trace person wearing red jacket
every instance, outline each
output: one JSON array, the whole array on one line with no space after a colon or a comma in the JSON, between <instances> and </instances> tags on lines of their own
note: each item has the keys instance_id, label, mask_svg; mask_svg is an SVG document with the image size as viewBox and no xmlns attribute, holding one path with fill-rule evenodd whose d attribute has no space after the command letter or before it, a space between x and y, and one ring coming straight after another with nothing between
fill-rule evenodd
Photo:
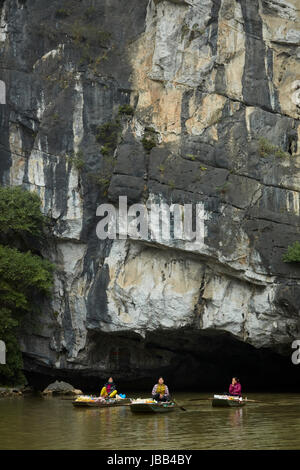
<instances>
[{"instance_id":1,"label":"person wearing red jacket","mask_svg":"<svg viewBox=\"0 0 300 470\"><path fill-rule=\"evenodd\" d=\"M241 396L241 392L242 390L241 385L238 378L237 377L233 377L232 380L232 382L229 387L229 394L233 396Z\"/></svg>"}]
</instances>

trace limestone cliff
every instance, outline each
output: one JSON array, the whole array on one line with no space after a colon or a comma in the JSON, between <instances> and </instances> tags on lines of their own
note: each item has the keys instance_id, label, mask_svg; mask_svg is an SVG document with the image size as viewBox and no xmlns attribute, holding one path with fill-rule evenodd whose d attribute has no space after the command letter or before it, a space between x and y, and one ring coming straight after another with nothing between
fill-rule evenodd
<instances>
[{"instance_id":1,"label":"limestone cliff","mask_svg":"<svg viewBox=\"0 0 300 470\"><path fill-rule=\"evenodd\" d=\"M53 297L43 308L43 315L26 325L21 337L26 369L37 374L75 377L78 383L85 377L97 380L110 372L120 379L148 378L164 370L174 382L199 369L212 382L216 372L232 373L232 367L255 372L258 362L262 363L262 377L274 362L285 360L276 354L290 354L290 343L300 335L300 268L281 261L288 245L299 239L300 191L300 9L298 0L64 0L0 0L0 77L7 87L7 105L1 105L0 165L2 184L21 185L40 194L44 213L52 220L53 240L47 254L57 266ZM103 202L118 203L118 197L126 195L130 203L155 200L180 204L199 203L205 209L206 235L204 244L196 251L187 244L137 240L100 241L96 235L96 207ZM113 128L117 129L108 142L101 131ZM296 381L294 368L289 374L291 384ZM287 371L290 361L289 357L283 364Z\"/></svg>"}]
</instances>

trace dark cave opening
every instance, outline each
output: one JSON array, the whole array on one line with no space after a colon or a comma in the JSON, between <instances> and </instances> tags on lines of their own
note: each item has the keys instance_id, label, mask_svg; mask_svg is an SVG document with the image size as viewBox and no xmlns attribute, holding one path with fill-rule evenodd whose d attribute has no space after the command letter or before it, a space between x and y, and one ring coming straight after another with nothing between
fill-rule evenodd
<instances>
[{"instance_id":1,"label":"dark cave opening","mask_svg":"<svg viewBox=\"0 0 300 470\"><path fill-rule=\"evenodd\" d=\"M300 365L294 365L291 360L292 350L290 354L283 355L266 348L257 349L249 344L239 341L227 332L184 330L177 331L157 331L148 333L145 339L127 334L114 334L94 333L89 337L88 346L89 352L85 366L79 363L57 369L44 365L30 356L24 356L25 374L30 385L40 391L55 380L63 380L88 393L96 393L111 374L114 378L120 391L141 391L150 393L159 376L163 375L171 391L209 392L222 393L227 390L233 376L239 376L244 392L300 392L300 383L299 379Z\"/></svg>"}]
</instances>

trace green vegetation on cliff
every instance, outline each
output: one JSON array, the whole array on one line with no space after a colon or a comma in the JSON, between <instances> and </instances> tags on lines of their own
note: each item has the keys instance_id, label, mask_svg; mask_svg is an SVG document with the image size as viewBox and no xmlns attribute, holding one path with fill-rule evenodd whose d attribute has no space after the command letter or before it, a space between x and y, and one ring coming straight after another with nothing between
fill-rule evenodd
<instances>
[{"instance_id":1,"label":"green vegetation on cliff","mask_svg":"<svg viewBox=\"0 0 300 470\"><path fill-rule=\"evenodd\" d=\"M45 219L40 210L40 201L37 195L24 190L19 187L12 188L6 187L0 187L0 233L2 239L2 234L6 234L10 233L15 235L18 234L23 236L26 234L30 234L34 236L40 236L45 222Z\"/></svg>"},{"instance_id":2,"label":"green vegetation on cliff","mask_svg":"<svg viewBox=\"0 0 300 470\"><path fill-rule=\"evenodd\" d=\"M129 115L129 108L126 107L121 110L121 106L118 115L114 120L107 122L97 128L96 141L101 144L102 164L101 170L95 174L91 175L94 181L101 189L104 196L106 195L109 187L115 164L114 153L120 141L122 132L122 128L120 116L123 114Z\"/></svg>"},{"instance_id":3,"label":"green vegetation on cliff","mask_svg":"<svg viewBox=\"0 0 300 470\"><path fill-rule=\"evenodd\" d=\"M149 154L152 149L153 148L157 146L157 140L156 133L155 129L147 127L145 130L144 136L142 140L142 143L145 149Z\"/></svg>"},{"instance_id":4,"label":"green vegetation on cliff","mask_svg":"<svg viewBox=\"0 0 300 470\"><path fill-rule=\"evenodd\" d=\"M297 241L292 244L293 245L288 246L287 252L283 257L283 261L286 262L300 262L300 242Z\"/></svg>"},{"instance_id":5,"label":"green vegetation on cliff","mask_svg":"<svg viewBox=\"0 0 300 470\"><path fill-rule=\"evenodd\" d=\"M134 115L134 111L133 107L127 104L123 105L120 105L119 108L119 113L120 115L124 114L129 116L133 116Z\"/></svg>"},{"instance_id":6,"label":"green vegetation on cliff","mask_svg":"<svg viewBox=\"0 0 300 470\"><path fill-rule=\"evenodd\" d=\"M276 157L285 158L289 158L291 155L287 152L284 151L281 147L274 145L267 139L263 137L261 137L259 141L259 151L261 156L263 157L267 157L271 155L275 155Z\"/></svg>"},{"instance_id":7,"label":"green vegetation on cliff","mask_svg":"<svg viewBox=\"0 0 300 470\"><path fill-rule=\"evenodd\" d=\"M0 310L0 339L6 343L6 365L0 365L0 383L11 385L24 382L22 357L18 343L18 328L27 313L39 311L38 307L44 295L49 295L51 290L53 266L48 261L43 259L38 253L32 254L41 243L41 238L46 220L40 210L40 201L38 196L20 188L0 187L0 295L1 299Z\"/></svg>"}]
</instances>

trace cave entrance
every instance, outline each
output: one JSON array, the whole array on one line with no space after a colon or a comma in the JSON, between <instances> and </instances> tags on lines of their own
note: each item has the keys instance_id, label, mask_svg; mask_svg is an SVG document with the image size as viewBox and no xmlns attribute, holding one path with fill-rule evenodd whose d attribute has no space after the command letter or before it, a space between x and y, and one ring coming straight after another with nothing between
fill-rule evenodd
<instances>
[{"instance_id":1,"label":"cave entrance","mask_svg":"<svg viewBox=\"0 0 300 470\"><path fill-rule=\"evenodd\" d=\"M168 381L173 388L184 391L188 386L191 391L212 391L222 393L227 390L233 376L239 377L242 384L244 392L265 392L300 391L300 365L294 365L291 360L292 350L289 344L282 347L284 354L280 354L268 348L262 348L258 349L247 343L240 341L227 332L182 330L180 334L173 332L172 334L154 333L149 334L146 347L158 355L158 360L164 356L164 350L168 352L170 364L163 369Z\"/></svg>"},{"instance_id":2,"label":"cave entrance","mask_svg":"<svg viewBox=\"0 0 300 470\"><path fill-rule=\"evenodd\" d=\"M126 332L122 334L95 332L90 335L86 349L77 360L82 363L80 367L74 362L68 368L59 370L36 363L36 359L25 357L25 370L29 383L40 389L55 380L64 380L85 391L94 392L106 381L112 375L119 389L126 392L139 391L150 392L159 375L163 375L172 392L181 391L222 393L227 390L233 376L239 377L243 387L243 393L252 392L300 392L300 383L299 379L300 365L294 365L291 360L292 350L288 344L285 356L266 348L257 349L225 332L183 329L174 331L166 330L148 332L145 338Z\"/></svg>"}]
</instances>

